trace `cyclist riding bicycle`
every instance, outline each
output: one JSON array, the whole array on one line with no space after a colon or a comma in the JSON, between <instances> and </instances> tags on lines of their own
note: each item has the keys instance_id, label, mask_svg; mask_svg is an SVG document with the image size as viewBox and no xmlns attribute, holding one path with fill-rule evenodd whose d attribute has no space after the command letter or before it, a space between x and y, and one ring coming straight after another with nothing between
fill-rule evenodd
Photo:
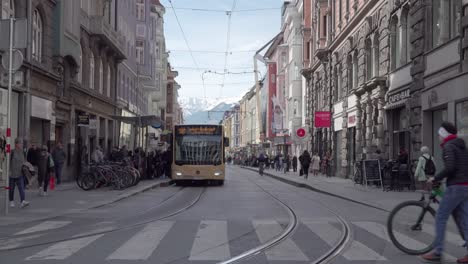
<instances>
[{"instance_id":1,"label":"cyclist riding bicycle","mask_svg":"<svg viewBox=\"0 0 468 264\"><path fill-rule=\"evenodd\" d=\"M436 236L434 244L435 248L433 252L421 256L423 260L434 262L440 262L442 258L445 231L449 217L455 211L460 217L462 233L466 239L468 236L468 150L463 139L457 137L457 128L452 124L448 122L443 122L438 132L443 152L444 169L435 175L435 177L429 179L429 183L435 182L438 183L445 179L447 183L447 187L436 215ZM457 260L457 263L468 263L468 254L464 257Z\"/></svg>"}]
</instances>

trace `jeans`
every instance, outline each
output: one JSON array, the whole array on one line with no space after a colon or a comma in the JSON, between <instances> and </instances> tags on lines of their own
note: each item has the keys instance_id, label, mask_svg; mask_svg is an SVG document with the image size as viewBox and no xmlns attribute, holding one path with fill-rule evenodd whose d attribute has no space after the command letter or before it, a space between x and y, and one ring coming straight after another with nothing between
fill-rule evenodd
<instances>
[{"instance_id":1,"label":"jeans","mask_svg":"<svg viewBox=\"0 0 468 264\"><path fill-rule=\"evenodd\" d=\"M460 186L454 185L452 186L448 186L445 192L436 215L436 228L435 251L436 254L442 254L443 250L446 227L449 218L455 209L456 213L460 222L462 231L465 238L468 237L468 226L467 228L468 220L468 186Z\"/></svg>"},{"instance_id":2,"label":"jeans","mask_svg":"<svg viewBox=\"0 0 468 264\"><path fill-rule=\"evenodd\" d=\"M61 184L61 180L63 165L63 163L56 163L55 166L55 175L57 182L57 184Z\"/></svg>"},{"instance_id":3,"label":"jeans","mask_svg":"<svg viewBox=\"0 0 468 264\"><path fill-rule=\"evenodd\" d=\"M25 200L25 194L24 177L14 178L9 177L9 201L14 201L14 195L15 187L18 186L20 197L21 202Z\"/></svg>"}]
</instances>

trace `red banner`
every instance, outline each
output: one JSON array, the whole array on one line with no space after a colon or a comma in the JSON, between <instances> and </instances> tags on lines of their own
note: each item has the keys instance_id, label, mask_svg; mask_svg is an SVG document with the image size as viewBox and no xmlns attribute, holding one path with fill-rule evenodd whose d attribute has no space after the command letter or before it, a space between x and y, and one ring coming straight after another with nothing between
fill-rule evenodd
<instances>
[{"instance_id":1,"label":"red banner","mask_svg":"<svg viewBox=\"0 0 468 264\"><path fill-rule=\"evenodd\" d=\"M277 64L274 62L268 64L268 104L267 119L268 117L267 124L268 124L267 131L267 138L271 138L275 137L274 124L275 120L274 119L275 106L273 98L276 98L276 91L277 85L276 81L277 73Z\"/></svg>"},{"instance_id":2,"label":"red banner","mask_svg":"<svg viewBox=\"0 0 468 264\"><path fill-rule=\"evenodd\" d=\"M318 128L330 128L331 126L331 112L315 112L315 127Z\"/></svg>"}]
</instances>

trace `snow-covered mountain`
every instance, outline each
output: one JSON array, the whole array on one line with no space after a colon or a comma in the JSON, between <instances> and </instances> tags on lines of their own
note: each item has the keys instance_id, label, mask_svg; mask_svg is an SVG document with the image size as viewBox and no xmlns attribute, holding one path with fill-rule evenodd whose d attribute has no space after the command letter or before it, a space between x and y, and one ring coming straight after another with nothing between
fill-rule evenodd
<instances>
[{"instance_id":1,"label":"snow-covered mountain","mask_svg":"<svg viewBox=\"0 0 468 264\"><path fill-rule=\"evenodd\" d=\"M222 120L224 112L228 110L238 103L241 97L223 98L207 98L207 99L188 97L180 97L179 101L184 113L184 118L185 124L218 124L220 120Z\"/></svg>"}]
</instances>

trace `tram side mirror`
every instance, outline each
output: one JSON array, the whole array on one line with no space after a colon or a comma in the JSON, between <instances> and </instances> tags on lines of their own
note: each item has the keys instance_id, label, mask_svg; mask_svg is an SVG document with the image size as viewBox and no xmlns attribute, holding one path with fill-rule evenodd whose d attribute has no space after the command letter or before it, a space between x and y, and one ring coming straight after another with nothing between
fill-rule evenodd
<instances>
[{"instance_id":1,"label":"tram side mirror","mask_svg":"<svg viewBox=\"0 0 468 264\"><path fill-rule=\"evenodd\" d=\"M230 144L229 143L229 138L225 137L224 138L224 145L225 149L227 146L228 148Z\"/></svg>"}]
</instances>

